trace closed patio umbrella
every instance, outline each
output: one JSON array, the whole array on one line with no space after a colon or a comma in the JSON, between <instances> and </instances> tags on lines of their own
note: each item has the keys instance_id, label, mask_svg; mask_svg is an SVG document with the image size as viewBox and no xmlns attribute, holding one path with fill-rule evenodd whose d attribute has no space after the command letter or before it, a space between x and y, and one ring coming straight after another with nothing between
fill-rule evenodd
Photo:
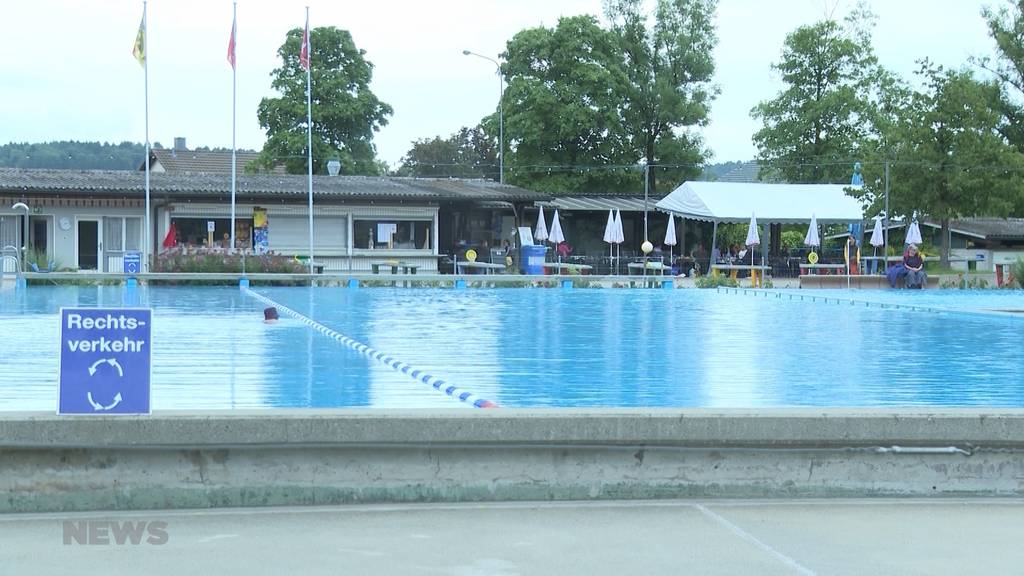
<instances>
[{"instance_id":1,"label":"closed patio umbrella","mask_svg":"<svg viewBox=\"0 0 1024 576\"><path fill-rule=\"evenodd\" d=\"M805 245L813 247L820 247L821 243L816 219L816 215L812 214L812 218L804 240Z\"/></svg>"},{"instance_id":2,"label":"closed patio umbrella","mask_svg":"<svg viewBox=\"0 0 1024 576\"><path fill-rule=\"evenodd\" d=\"M555 244L555 251L558 255L558 245L565 241L557 208L554 213L552 227L548 239L551 243ZM557 258L560 264L560 254Z\"/></svg>"},{"instance_id":3,"label":"closed patio umbrella","mask_svg":"<svg viewBox=\"0 0 1024 576\"><path fill-rule=\"evenodd\" d=\"M874 218L875 222L870 240L870 243L873 247L873 256L877 258L877 248L884 246L885 242L882 221L882 217L879 215ZM877 260L873 260L873 270L877 270ZM887 267L883 265L882 267L884 271Z\"/></svg>"},{"instance_id":4,"label":"closed patio umbrella","mask_svg":"<svg viewBox=\"0 0 1024 576\"><path fill-rule=\"evenodd\" d=\"M916 219L911 222L911 223L908 229L905 244L915 244L920 245L922 242L922 238L919 226Z\"/></svg>"},{"instance_id":5,"label":"closed patio umbrella","mask_svg":"<svg viewBox=\"0 0 1024 576\"><path fill-rule=\"evenodd\" d=\"M534 239L539 245L543 246L544 241L546 241L549 236L543 210L543 206L539 206L538 220L534 232ZM545 262L546 260L546 254L545 256Z\"/></svg>"},{"instance_id":6,"label":"closed patio umbrella","mask_svg":"<svg viewBox=\"0 0 1024 576\"><path fill-rule=\"evenodd\" d=\"M613 256L613 246L615 242L615 219L613 210L609 210L606 226L603 237L603 241L609 244L609 262L610 266Z\"/></svg>"},{"instance_id":7,"label":"closed patio umbrella","mask_svg":"<svg viewBox=\"0 0 1024 576\"><path fill-rule=\"evenodd\" d=\"M751 259L751 266L754 266L754 252L752 248L754 246L758 246L760 243L758 227L755 215L752 213L745 244L749 248ZM752 278L755 273L752 269Z\"/></svg>"},{"instance_id":8,"label":"closed patio umbrella","mask_svg":"<svg viewBox=\"0 0 1024 576\"><path fill-rule=\"evenodd\" d=\"M669 214L664 244L670 247L669 267L671 268L673 261L673 248L677 243L675 228L674 218L673 214Z\"/></svg>"},{"instance_id":9,"label":"closed patio umbrella","mask_svg":"<svg viewBox=\"0 0 1024 576\"><path fill-rule=\"evenodd\" d=\"M614 243L617 245L621 245L624 241L624 232L622 224L621 213L618 209L615 212L615 230ZM621 246L618 246L617 257L620 253ZM617 258L616 260L616 273L617 271Z\"/></svg>"}]
</instances>

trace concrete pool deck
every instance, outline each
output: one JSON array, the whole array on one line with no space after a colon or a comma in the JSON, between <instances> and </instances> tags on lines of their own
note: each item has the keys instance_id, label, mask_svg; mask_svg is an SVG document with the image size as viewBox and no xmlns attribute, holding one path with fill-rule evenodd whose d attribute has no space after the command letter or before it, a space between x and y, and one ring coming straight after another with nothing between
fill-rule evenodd
<instances>
[{"instance_id":1,"label":"concrete pool deck","mask_svg":"<svg viewBox=\"0 0 1024 576\"><path fill-rule=\"evenodd\" d=\"M5 572L45 576L72 573L83 576L131 573L167 576L182 574L419 574L482 575L551 574L597 576L631 574L884 575L1018 574L1024 564L1024 499L846 499L805 501L693 500L383 505L293 508L0 515L1 556ZM161 522L167 538L164 544L115 542L110 526ZM104 530L100 543L64 542L64 524Z\"/></svg>"},{"instance_id":2,"label":"concrete pool deck","mask_svg":"<svg viewBox=\"0 0 1024 576\"><path fill-rule=\"evenodd\" d=\"M307 505L379 502L434 502L728 497L732 498L980 496L1024 496L1024 409L806 409L746 410L688 409L430 410L283 410L185 413L163 412L141 417L63 417L39 413L0 413L0 512L25 512Z\"/></svg>"}]
</instances>

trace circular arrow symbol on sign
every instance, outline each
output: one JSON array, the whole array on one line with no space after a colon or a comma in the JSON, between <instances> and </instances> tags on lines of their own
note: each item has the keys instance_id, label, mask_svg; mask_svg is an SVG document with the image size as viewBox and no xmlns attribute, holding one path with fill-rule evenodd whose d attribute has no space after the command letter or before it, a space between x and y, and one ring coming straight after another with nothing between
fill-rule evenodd
<instances>
[{"instance_id":1,"label":"circular arrow symbol on sign","mask_svg":"<svg viewBox=\"0 0 1024 576\"><path fill-rule=\"evenodd\" d=\"M124 374L123 369L115 357L107 359L100 359L93 363L88 369L90 376L94 376L102 364L106 364L117 369L119 377L123 378ZM87 394L87 399L94 410L98 411L111 410L124 400L120 392L115 395L112 403L108 405L104 405L94 400L90 390Z\"/></svg>"}]
</instances>

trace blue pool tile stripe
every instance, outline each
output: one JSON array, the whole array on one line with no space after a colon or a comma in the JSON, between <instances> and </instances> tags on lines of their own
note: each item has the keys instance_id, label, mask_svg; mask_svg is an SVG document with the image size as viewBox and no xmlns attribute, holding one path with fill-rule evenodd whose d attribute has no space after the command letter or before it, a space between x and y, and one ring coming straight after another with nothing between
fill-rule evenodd
<instances>
[{"instance_id":1,"label":"blue pool tile stripe","mask_svg":"<svg viewBox=\"0 0 1024 576\"><path fill-rule=\"evenodd\" d=\"M340 343L361 355L365 356L413 378L463 402L478 408L495 408L499 405L470 392L461 390L446 381L424 372L327 327L271 299L248 288L243 288L246 293L256 299L296 319L312 328L323 335Z\"/></svg>"}]
</instances>

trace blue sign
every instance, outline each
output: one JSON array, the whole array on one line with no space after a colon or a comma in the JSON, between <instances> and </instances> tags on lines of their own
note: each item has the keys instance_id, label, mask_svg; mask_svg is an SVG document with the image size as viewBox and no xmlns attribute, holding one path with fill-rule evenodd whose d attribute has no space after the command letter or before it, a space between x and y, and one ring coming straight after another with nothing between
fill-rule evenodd
<instances>
[{"instance_id":1,"label":"blue sign","mask_svg":"<svg viewBox=\"0 0 1024 576\"><path fill-rule=\"evenodd\" d=\"M141 253L136 251L132 252L125 252L123 255L123 272L126 274L138 274L141 270Z\"/></svg>"},{"instance_id":2,"label":"blue sign","mask_svg":"<svg viewBox=\"0 0 1024 576\"><path fill-rule=\"evenodd\" d=\"M152 311L147 309L111 308L61 308L59 393L58 414L150 414L151 354Z\"/></svg>"}]
</instances>

